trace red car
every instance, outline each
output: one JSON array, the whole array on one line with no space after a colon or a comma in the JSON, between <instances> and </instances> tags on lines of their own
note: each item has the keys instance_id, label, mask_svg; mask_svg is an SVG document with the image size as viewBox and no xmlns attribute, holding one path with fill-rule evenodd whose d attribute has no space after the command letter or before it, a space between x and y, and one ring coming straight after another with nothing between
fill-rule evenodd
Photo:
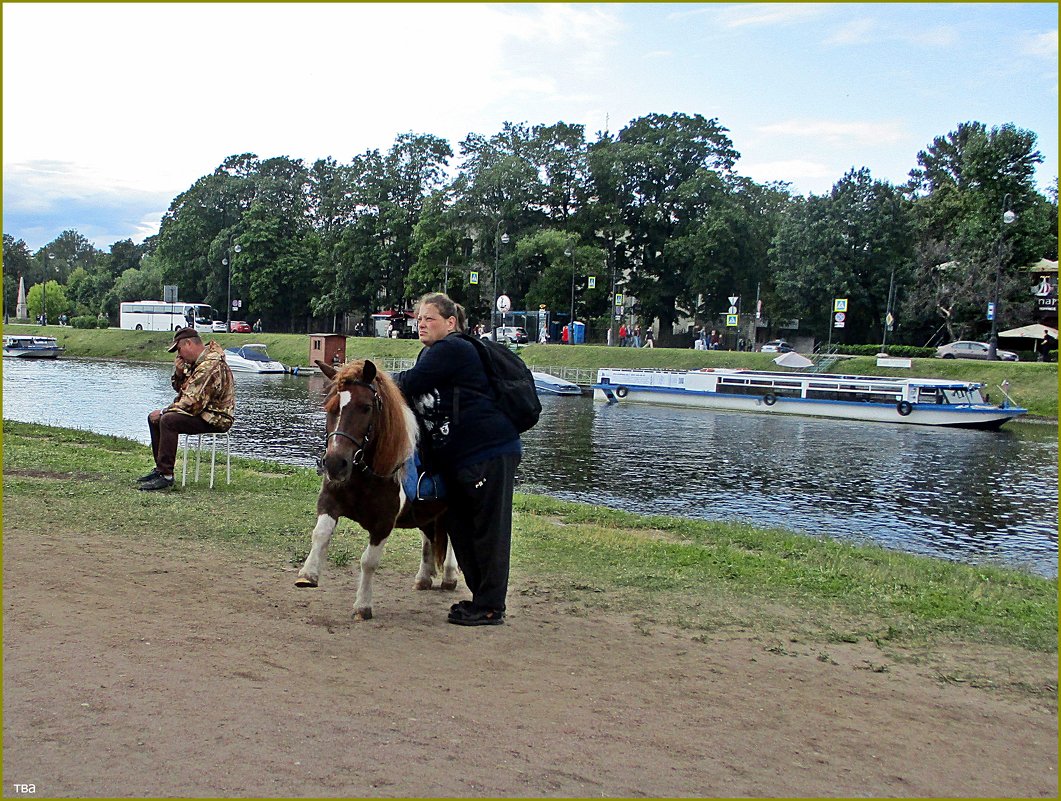
<instances>
[{"instance_id":1,"label":"red car","mask_svg":"<svg viewBox=\"0 0 1061 801\"><path fill-rule=\"evenodd\" d=\"M251 333L252 329L251 325L244 321L231 320L230 323L230 332L235 333Z\"/></svg>"}]
</instances>

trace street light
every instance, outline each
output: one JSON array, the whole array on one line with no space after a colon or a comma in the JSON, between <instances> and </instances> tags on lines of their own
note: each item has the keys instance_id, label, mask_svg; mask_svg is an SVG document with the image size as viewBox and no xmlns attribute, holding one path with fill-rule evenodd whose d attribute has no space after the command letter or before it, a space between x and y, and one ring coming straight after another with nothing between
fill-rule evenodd
<instances>
[{"instance_id":1,"label":"street light","mask_svg":"<svg viewBox=\"0 0 1061 801\"><path fill-rule=\"evenodd\" d=\"M990 311L991 329L988 352L988 360L996 360L998 339L997 330L997 325L999 306L1000 276L1005 250L1005 226L1011 224L1017 219L1017 215L1010 207L1012 198L1010 193L1006 193L1003 200L1003 206L1002 221L1004 225L999 240L999 249L996 270L993 300Z\"/></svg>"},{"instance_id":2,"label":"street light","mask_svg":"<svg viewBox=\"0 0 1061 801\"><path fill-rule=\"evenodd\" d=\"M499 236L500 228L504 221L499 220L495 229L495 261L493 275L493 304L491 310L491 324L490 339L495 340L497 326L495 317L497 310L497 303L499 295L497 281L499 258L499 243L507 244L509 241L509 236L507 232Z\"/></svg>"},{"instance_id":3,"label":"street light","mask_svg":"<svg viewBox=\"0 0 1061 801\"><path fill-rule=\"evenodd\" d=\"M50 263L54 261L55 257L54 253L47 253L46 258L44 276L42 287L42 325L48 325L46 298L47 286L47 282L49 278L50 270L46 268ZM55 270L58 271L58 266Z\"/></svg>"},{"instance_id":4,"label":"street light","mask_svg":"<svg viewBox=\"0 0 1061 801\"><path fill-rule=\"evenodd\" d=\"M232 259L226 258L222 260L222 264L228 266L227 295L226 322L226 331L231 331L231 312L232 308L231 295ZM237 254L241 252L241 246L237 244L231 249Z\"/></svg>"},{"instance_id":5,"label":"street light","mask_svg":"<svg viewBox=\"0 0 1061 801\"><path fill-rule=\"evenodd\" d=\"M568 344L574 344L574 327L575 305L575 256L573 250L565 250L564 255L570 256L572 261L571 276L571 291L570 314L568 328Z\"/></svg>"}]
</instances>

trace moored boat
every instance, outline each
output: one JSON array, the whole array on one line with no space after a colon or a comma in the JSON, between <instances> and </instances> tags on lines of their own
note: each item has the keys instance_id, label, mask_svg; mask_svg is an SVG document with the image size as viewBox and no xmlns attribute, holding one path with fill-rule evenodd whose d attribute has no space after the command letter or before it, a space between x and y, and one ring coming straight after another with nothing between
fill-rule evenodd
<instances>
[{"instance_id":1,"label":"moored boat","mask_svg":"<svg viewBox=\"0 0 1061 801\"><path fill-rule=\"evenodd\" d=\"M1002 406L989 404L982 393L983 384L944 379L772 372L724 368L707 368L697 371L604 368L598 371L598 381L593 386L595 398L611 403L642 402L714 409L823 417L861 421L994 429L1028 411L1007 402Z\"/></svg>"},{"instance_id":2,"label":"moored boat","mask_svg":"<svg viewBox=\"0 0 1061 801\"><path fill-rule=\"evenodd\" d=\"M3 356L19 358L56 359L65 349L58 345L56 338L43 336L3 335Z\"/></svg>"},{"instance_id":3,"label":"moored boat","mask_svg":"<svg viewBox=\"0 0 1061 801\"><path fill-rule=\"evenodd\" d=\"M544 372L536 371L532 371L536 389L539 394L572 395L580 396L582 392L581 387L577 384Z\"/></svg>"},{"instance_id":4,"label":"moored boat","mask_svg":"<svg viewBox=\"0 0 1061 801\"><path fill-rule=\"evenodd\" d=\"M286 372L284 365L269 356L266 345L258 343L249 343L238 347L226 348L224 352L226 361L231 370L237 372L268 373L282 373Z\"/></svg>"}]
</instances>

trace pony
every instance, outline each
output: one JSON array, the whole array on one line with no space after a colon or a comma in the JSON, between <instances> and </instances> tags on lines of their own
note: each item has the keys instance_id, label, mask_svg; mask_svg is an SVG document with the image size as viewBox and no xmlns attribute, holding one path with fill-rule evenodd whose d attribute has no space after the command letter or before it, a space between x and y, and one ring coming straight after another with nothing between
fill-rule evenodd
<instances>
[{"instance_id":1,"label":"pony","mask_svg":"<svg viewBox=\"0 0 1061 801\"><path fill-rule=\"evenodd\" d=\"M445 500L419 500L407 497L400 481L407 461L413 456L420 432L415 417L394 381L370 360L355 360L337 369L317 359L316 364L330 381L325 394L326 430L326 450L319 467L323 477L316 504L317 520L312 533L312 548L296 577L296 587L317 588L330 541L341 516L357 522L369 535L369 542L361 557L359 580L353 616L356 620L372 619L372 582L387 538L394 528L420 528L422 535L421 563L413 584L417 590L430 590L439 567L443 570L441 589L455 590L457 582L457 564L443 519Z\"/></svg>"}]
</instances>

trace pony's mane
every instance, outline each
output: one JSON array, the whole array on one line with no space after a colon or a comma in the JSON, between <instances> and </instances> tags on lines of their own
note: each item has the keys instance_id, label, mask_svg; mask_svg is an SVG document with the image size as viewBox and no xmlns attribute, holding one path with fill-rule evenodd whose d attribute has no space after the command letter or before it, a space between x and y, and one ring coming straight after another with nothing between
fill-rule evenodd
<instances>
[{"instance_id":1,"label":"pony's mane","mask_svg":"<svg viewBox=\"0 0 1061 801\"><path fill-rule=\"evenodd\" d=\"M412 457L415 449L419 431L412 411L407 404L400 390L388 374L378 369L373 382L380 400L380 411L377 425L374 432L374 448L372 470L381 475L390 474ZM344 384L362 380L365 360L355 360L342 366L337 373L328 391L324 406L328 413L333 414L338 411L338 393Z\"/></svg>"}]
</instances>

